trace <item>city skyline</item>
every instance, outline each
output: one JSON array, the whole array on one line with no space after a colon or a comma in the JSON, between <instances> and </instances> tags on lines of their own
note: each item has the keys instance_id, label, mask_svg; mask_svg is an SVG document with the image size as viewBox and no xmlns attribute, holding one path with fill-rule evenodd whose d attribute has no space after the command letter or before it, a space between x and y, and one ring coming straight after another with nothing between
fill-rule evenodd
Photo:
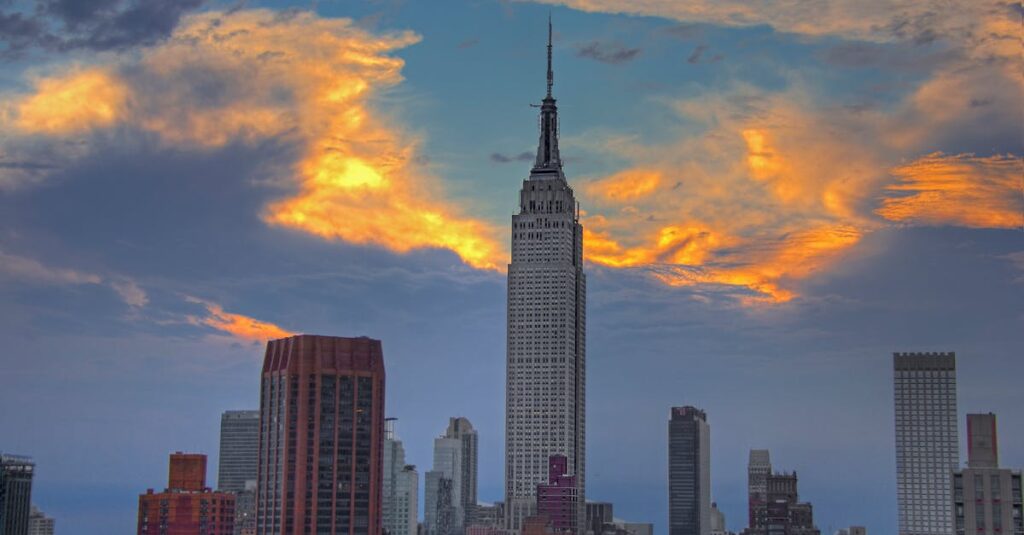
<instances>
[{"instance_id":1,"label":"city skyline","mask_svg":"<svg viewBox=\"0 0 1024 535\"><path fill-rule=\"evenodd\" d=\"M667 529L664 409L694 404L714 418L711 498L738 532L748 511L746 460L750 449L770 449L774 464L800 473L801 498L812 502L820 530L863 524L873 533L894 533L897 511L892 352L957 352L956 422L963 446L965 413L998 413L1003 466L1023 465L1024 417L1019 411L1024 290L1019 138L1021 77L1013 67L1022 12L1004 3L893 4L890 10L858 2L780 6L777 11L726 3L652 1L626 9L607 2L314 3L261 0L240 7L226 2L45 1L34 10L18 2L1 8L0 52L0 338L4 343L0 396L3 451L29 455L37 462L32 501L49 516L88 535L134 529L138 492L164 479L159 460L176 450L216 454L220 413L257 405L264 342L302 332L382 339L388 359L387 415L402 420L407 461L426 476L433 439L449 415L464 415L479 433L479 501L503 500L507 264L516 194L536 159L538 103L550 14L563 158L579 210L587 286L586 497L614 503L617 516Z\"/></svg>"}]
</instances>

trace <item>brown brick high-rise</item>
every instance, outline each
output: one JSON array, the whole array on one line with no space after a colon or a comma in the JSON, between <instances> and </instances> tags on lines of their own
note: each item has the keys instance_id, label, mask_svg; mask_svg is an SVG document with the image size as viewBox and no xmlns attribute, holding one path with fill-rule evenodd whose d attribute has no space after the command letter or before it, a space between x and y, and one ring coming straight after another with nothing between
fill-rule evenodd
<instances>
[{"instance_id":1,"label":"brown brick high-rise","mask_svg":"<svg viewBox=\"0 0 1024 535\"><path fill-rule=\"evenodd\" d=\"M137 535L233 535L235 496L229 493L214 492L205 485L206 465L206 456L201 454L186 454L178 452L170 455L168 486L163 492L157 493L152 489L139 496L139 505Z\"/></svg>"},{"instance_id":2,"label":"brown brick high-rise","mask_svg":"<svg viewBox=\"0 0 1024 535\"><path fill-rule=\"evenodd\" d=\"M260 423L256 525L256 535L340 534L359 535L380 535L382 530L381 514L384 424L384 398L385 374L380 340L357 338L300 335L268 342L261 380Z\"/></svg>"}]
</instances>

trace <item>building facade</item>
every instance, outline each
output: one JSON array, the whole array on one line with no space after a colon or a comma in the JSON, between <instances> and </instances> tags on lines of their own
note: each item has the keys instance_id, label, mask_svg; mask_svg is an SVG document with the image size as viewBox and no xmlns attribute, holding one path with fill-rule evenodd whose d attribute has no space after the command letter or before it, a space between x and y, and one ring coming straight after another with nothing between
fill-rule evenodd
<instances>
[{"instance_id":1,"label":"building facade","mask_svg":"<svg viewBox=\"0 0 1024 535\"><path fill-rule=\"evenodd\" d=\"M538 514L547 517L554 532L559 533L577 533L578 511L577 483L574 476L568 475L568 458L563 455L554 455L549 458L549 473L548 482L538 485L537 496Z\"/></svg>"},{"instance_id":2,"label":"building facade","mask_svg":"<svg viewBox=\"0 0 1024 535\"><path fill-rule=\"evenodd\" d=\"M895 437L899 535L952 535L953 531L951 473L958 468L959 459L957 421L956 373L955 354L951 353L894 353Z\"/></svg>"},{"instance_id":3,"label":"building facade","mask_svg":"<svg viewBox=\"0 0 1024 535\"><path fill-rule=\"evenodd\" d=\"M753 449L749 451L748 470L748 528L755 525L754 513L757 508L764 505L767 499L767 489L766 484L767 478L772 472L769 450L763 449Z\"/></svg>"},{"instance_id":4,"label":"building facade","mask_svg":"<svg viewBox=\"0 0 1024 535\"><path fill-rule=\"evenodd\" d=\"M206 485L206 455L177 452L170 455L168 482L167 488L158 493L151 489L139 496L137 535L232 535L234 530L235 494L224 492L215 492Z\"/></svg>"},{"instance_id":5,"label":"building facade","mask_svg":"<svg viewBox=\"0 0 1024 535\"><path fill-rule=\"evenodd\" d=\"M551 92L553 77L551 66L551 30L549 21L547 93L540 107L540 140L534 165L520 192L519 211L512 218L511 262L508 267L505 497L506 527L517 531L521 529L523 519L535 513L537 485L546 481L549 456L560 454L568 458L568 471L576 477L578 504L578 526L583 526L585 519L585 384L586 280L583 269L583 229L579 222L576 200L564 174L559 152L557 106Z\"/></svg>"},{"instance_id":6,"label":"building facade","mask_svg":"<svg viewBox=\"0 0 1024 535\"><path fill-rule=\"evenodd\" d=\"M54 535L55 527L55 519L47 516L35 506L32 506L29 518L27 535Z\"/></svg>"},{"instance_id":7,"label":"building facade","mask_svg":"<svg viewBox=\"0 0 1024 535\"><path fill-rule=\"evenodd\" d=\"M454 484L453 479L442 471L430 470L425 475L424 529L428 535L454 535L455 530L456 504Z\"/></svg>"},{"instance_id":8,"label":"building facade","mask_svg":"<svg viewBox=\"0 0 1024 535\"><path fill-rule=\"evenodd\" d=\"M1022 486L1021 471L1000 468L998 458L998 443L996 429L996 418L994 414L967 414L968 447L968 468L953 473L952 479L953 495L952 504L954 513L953 520L956 535L1024 535L1024 507L1022 503Z\"/></svg>"},{"instance_id":9,"label":"building facade","mask_svg":"<svg viewBox=\"0 0 1024 535\"><path fill-rule=\"evenodd\" d=\"M398 478L396 495L397 501L397 517L405 519L403 532L401 524L396 525L396 535L416 535L418 530L418 524L419 504L418 500L419 490L419 478L415 465L405 465Z\"/></svg>"},{"instance_id":10,"label":"building facade","mask_svg":"<svg viewBox=\"0 0 1024 535\"><path fill-rule=\"evenodd\" d=\"M31 510L31 497L32 481L35 469L35 465L30 457L10 454L0 454L0 535L25 535L28 529Z\"/></svg>"},{"instance_id":11,"label":"building facade","mask_svg":"<svg viewBox=\"0 0 1024 535\"><path fill-rule=\"evenodd\" d=\"M614 507L612 503L608 502L586 502L585 508L586 516L586 527L585 534L601 535L606 524L612 524L614 517Z\"/></svg>"},{"instance_id":12,"label":"building facade","mask_svg":"<svg viewBox=\"0 0 1024 535\"><path fill-rule=\"evenodd\" d=\"M710 430L705 412L694 407L672 407L668 428L669 535L711 535L710 448Z\"/></svg>"},{"instance_id":13,"label":"building facade","mask_svg":"<svg viewBox=\"0 0 1024 535\"><path fill-rule=\"evenodd\" d=\"M258 410L233 410L224 412L221 416L217 490L224 492L231 492L236 495L234 535L253 535L255 531L255 485L257 477L258 447L260 423Z\"/></svg>"},{"instance_id":14,"label":"building facade","mask_svg":"<svg viewBox=\"0 0 1024 535\"><path fill-rule=\"evenodd\" d=\"M711 535L726 535L728 534L725 515L722 511L718 509L717 503L713 502L711 506L710 527Z\"/></svg>"},{"instance_id":15,"label":"building facade","mask_svg":"<svg viewBox=\"0 0 1024 535\"><path fill-rule=\"evenodd\" d=\"M361 535L380 535L382 530L381 513L384 427L385 371L380 341L364 337L354 338L307 335L299 335L268 342L262 374L261 388L256 523L256 535L294 535L314 533Z\"/></svg>"},{"instance_id":16,"label":"building facade","mask_svg":"<svg viewBox=\"0 0 1024 535\"><path fill-rule=\"evenodd\" d=\"M238 410L222 412L220 431L220 442L218 472L218 490L237 493L245 490L247 481L255 481L257 476L259 425L259 410Z\"/></svg>"},{"instance_id":17,"label":"building facade","mask_svg":"<svg viewBox=\"0 0 1024 535\"><path fill-rule=\"evenodd\" d=\"M757 505L754 511L754 525L743 531L744 535L820 535L820 530L815 526L813 516L813 505L799 500L797 473L776 473L770 474L765 478L766 498L765 503Z\"/></svg>"}]
</instances>

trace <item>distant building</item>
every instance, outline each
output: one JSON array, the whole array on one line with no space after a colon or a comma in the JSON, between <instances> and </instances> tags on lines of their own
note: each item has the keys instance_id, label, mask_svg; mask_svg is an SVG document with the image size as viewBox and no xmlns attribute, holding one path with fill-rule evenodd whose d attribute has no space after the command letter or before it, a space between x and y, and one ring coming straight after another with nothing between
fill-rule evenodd
<instances>
[{"instance_id":1,"label":"distant building","mask_svg":"<svg viewBox=\"0 0 1024 535\"><path fill-rule=\"evenodd\" d=\"M383 529L390 535L416 535L418 508L418 474L414 466L406 464L403 444L397 437L395 427L395 419L387 419L386 423L383 456L383 494L382 505Z\"/></svg>"},{"instance_id":2,"label":"distant building","mask_svg":"<svg viewBox=\"0 0 1024 535\"><path fill-rule=\"evenodd\" d=\"M557 533L577 533L578 505L576 477L568 475L568 458L563 455L551 455L548 461L548 482L537 485L537 504L538 514L547 517L551 528Z\"/></svg>"},{"instance_id":3,"label":"distant building","mask_svg":"<svg viewBox=\"0 0 1024 535\"><path fill-rule=\"evenodd\" d=\"M653 535L653 524L649 523L623 522L621 527L630 535Z\"/></svg>"},{"instance_id":4,"label":"distant building","mask_svg":"<svg viewBox=\"0 0 1024 535\"><path fill-rule=\"evenodd\" d=\"M710 452L710 430L705 412L694 407L672 407L668 428L669 442L668 454L669 476L669 535L710 535L711 531Z\"/></svg>"},{"instance_id":5,"label":"distant building","mask_svg":"<svg viewBox=\"0 0 1024 535\"><path fill-rule=\"evenodd\" d=\"M477 504L475 508L475 516L473 525L467 526L467 535L486 535L484 528L488 530L497 529L503 529L504 523L504 506L503 502L497 502L493 504ZM470 528L479 528L472 533Z\"/></svg>"},{"instance_id":6,"label":"distant building","mask_svg":"<svg viewBox=\"0 0 1024 535\"><path fill-rule=\"evenodd\" d=\"M469 420L463 417L452 417L444 435L434 439L433 472L439 473L425 480L425 523L431 535L437 535L435 530L443 528L453 535L462 535L465 531L465 527L474 523L477 495L477 475L478 441L477 434ZM451 485L450 510L448 503L449 497L443 495L437 485ZM447 519L445 524L439 519Z\"/></svg>"},{"instance_id":7,"label":"distant building","mask_svg":"<svg viewBox=\"0 0 1024 535\"><path fill-rule=\"evenodd\" d=\"M461 522L463 526L475 523L475 511L477 506L478 488L478 436L470 421L464 417L451 417L445 436L459 440L461 444L460 459L461 464L459 492L457 494L461 516Z\"/></svg>"},{"instance_id":8,"label":"distant building","mask_svg":"<svg viewBox=\"0 0 1024 535\"><path fill-rule=\"evenodd\" d=\"M260 426L258 410L235 410L222 412L220 431L220 444L218 470L218 491L240 492L246 489L246 481L255 481L257 477L258 445Z\"/></svg>"},{"instance_id":9,"label":"distant building","mask_svg":"<svg viewBox=\"0 0 1024 535\"><path fill-rule=\"evenodd\" d=\"M850 526L852 527L839 529L836 533L836 535L866 535L867 532L865 527L861 526Z\"/></svg>"},{"instance_id":10,"label":"distant building","mask_svg":"<svg viewBox=\"0 0 1024 535\"><path fill-rule=\"evenodd\" d=\"M427 535L454 535L454 518L456 514L454 502L454 483L452 478L447 476L443 471L432 470L425 473L424 527Z\"/></svg>"},{"instance_id":11,"label":"distant building","mask_svg":"<svg viewBox=\"0 0 1024 535\"><path fill-rule=\"evenodd\" d=\"M260 426L258 410L233 410L224 412L221 417L218 468L218 490L236 494L234 535L255 535L255 485L257 477L258 445Z\"/></svg>"},{"instance_id":12,"label":"distant building","mask_svg":"<svg viewBox=\"0 0 1024 535\"><path fill-rule=\"evenodd\" d=\"M384 426L385 369L380 341L364 337L354 338L307 335L299 335L268 342L262 373L260 410L262 422L258 469L256 535L298 535L315 533L382 535L381 516Z\"/></svg>"},{"instance_id":13,"label":"distant building","mask_svg":"<svg viewBox=\"0 0 1024 535\"><path fill-rule=\"evenodd\" d=\"M755 524L744 531L744 535L820 535L818 528L814 525L812 504L799 501L797 473L771 473L766 479L766 503L755 507Z\"/></svg>"},{"instance_id":14,"label":"distant building","mask_svg":"<svg viewBox=\"0 0 1024 535\"><path fill-rule=\"evenodd\" d=\"M991 414L967 414L968 450L968 468L954 473L952 479L955 535L1024 535L1024 506L1022 502L1022 472L999 468L996 416Z\"/></svg>"},{"instance_id":15,"label":"distant building","mask_svg":"<svg viewBox=\"0 0 1024 535\"><path fill-rule=\"evenodd\" d=\"M0 535L23 535L27 533L31 508L31 488L35 465L30 457L10 454L0 454Z\"/></svg>"},{"instance_id":16,"label":"distant building","mask_svg":"<svg viewBox=\"0 0 1024 535\"><path fill-rule=\"evenodd\" d=\"M234 535L256 535L256 479L246 481L246 485L244 490L234 493L236 497L235 508L235 520Z\"/></svg>"},{"instance_id":17,"label":"distant building","mask_svg":"<svg viewBox=\"0 0 1024 535\"><path fill-rule=\"evenodd\" d=\"M47 516L35 506L32 506L30 514L27 535L54 535L55 525L55 520Z\"/></svg>"},{"instance_id":18,"label":"distant building","mask_svg":"<svg viewBox=\"0 0 1024 535\"><path fill-rule=\"evenodd\" d=\"M958 444L955 352L945 353L894 353L895 433L899 535L953 535L953 523L951 473L958 468L959 455Z\"/></svg>"},{"instance_id":19,"label":"distant building","mask_svg":"<svg viewBox=\"0 0 1024 535\"><path fill-rule=\"evenodd\" d=\"M406 465L403 469L398 481L398 491L397 493L399 514L404 513L406 517L407 533L410 535L416 535L418 528L418 522L419 504L418 500L419 492L419 478L415 465Z\"/></svg>"},{"instance_id":20,"label":"distant building","mask_svg":"<svg viewBox=\"0 0 1024 535\"><path fill-rule=\"evenodd\" d=\"M614 516L613 504L608 502L590 502L588 501L585 506L586 516L586 524L585 533L596 535L601 535L606 524L612 524Z\"/></svg>"},{"instance_id":21,"label":"distant building","mask_svg":"<svg viewBox=\"0 0 1024 535\"><path fill-rule=\"evenodd\" d=\"M767 498L766 477L772 473L769 450L763 449L753 449L749 451L748 472L748 527L753 527L755 524L754 511L759 506L763 506L766 502Z\"/></svg>"},{"instance_id":22,"label":"distant building","mask_svg":"<svg viewBox=\"0 0 1024 535\"><path fill-rule=\"evenodd\" d=\"M178 452L170 455L168 485L163 492L157 493L151 488L139 497L137 535L233 535L235 497L233 493L215 492L206 486L206 456L201 454L189 454Z\"/></svg>"},{"instance_id":23,"label":"distant building","mask_svg":"<svg viewBox=\"0 0 1024 535\"><path fill-rule=\"evenodd\" d=\"M728 533L726 526L726 521L724 513L717 508L717 503L712 503L710 519L710 525L711 535L727 535Z\"/></svg>"},{"instance_id":24,"label":"distant building","mask_svg":"<svg viewBox=\"0 0 1024 535\"><path fill-rule=\"evenodd\" d=\"M523 519L520 535L547 535L555 533L551 525L550 519L544 515L532 515Z\"/></svg>"}]
</instances>

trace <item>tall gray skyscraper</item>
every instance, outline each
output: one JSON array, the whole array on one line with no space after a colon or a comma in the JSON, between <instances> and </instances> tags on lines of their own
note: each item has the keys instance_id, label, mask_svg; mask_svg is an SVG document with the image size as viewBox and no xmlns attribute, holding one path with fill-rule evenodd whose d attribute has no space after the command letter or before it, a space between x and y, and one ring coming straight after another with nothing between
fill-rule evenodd
<instances>
[{"instance_id":1,"label":"tall gray skyscraper","mask_svg":"<svg viewBox=\"0 0 1024 535\"><path fill-rule=\"evenodd\" d=\"M505 495L506 527L519 531L524 518L535 513L537 485L548 480L548 458L558 453L567 457L569 474L577 477L578 527L585 526L585 309L586 281L583 269L583 232L573 191L566 181L558 146L558 122L556 102L552 95L553 75L551 64L551 29L549 20L547 93L540 107L540 140L534 165L520 192L519 213L512 216L512 256L508 271Z\"/></svg>"},{"instance_id":2,"label":"tall gray skyscraper","mask_svg":"<svg viewBox=\"0 0 1024 535\"><path fill-rule=\"evenodd\" d=\"M254 410L224 411L221 418L218 475L218 491L241 492L246 489L246 481L255 481L257 477L259 426L259 410Z\"/></svg>"},{"instance_id":3,"label":"tall gray skyscraper","mask_svg":"<svg viewBox=\"0 0 1024 535\"><path fill-rule=\"evenodd\" d=\"M388 535L416 535L418 509L418 475L414 466L406 464L404 445L396 436L396 419L390 418L386 420L383 457L382 504L383 527Z\"/></svg>"},{"instance_id":4,"label":"tall gray skyscraper","mask_svg":"<svg viewBox=\"0 0 1024 535\"><path fill-rule=\"evenodd\" d=\"M470 421L463 417L451 417L446 433L446 437L458 439L461 445L460 458L460 489L458 500L462 516L462 523L464 527L472 524L475 519L475 511L477 503L478 467L478 436Z\"/></svg>"},{"instance_id":5,"label":"tall gray skyscraper","mask_svg":"<svg viewBox=\"0 0 1024 535\"><path fill-rule=\"evenodd\" d=\"M954 534L952 503L952 472L958 468L958 445L955 353L894 353L895 441L900 535L950 535Z\"/></svg>"},{"instance_id":6,"label":"tall gray skyscraper","mask_svg":"<svg viewBox=\"0 0 1024 535\"><path fill-rule=\"evenodd\" d=\"M669 479L669 535L711 535L710 448L710 430L705 412L694 407L672 407L668 428L669 444L668 453Z\"/></svg>"},{"instance_id":7,"label":"tall gray skyscraper","mask_svg":"<svg viewBox=\"0 0 1024 535\"><path fill-rule=\"evenodd\" d=\"M0 454L0 535L26 535L28 530L31 508L31 489L35 466L31 458L18 455Z\"/></svg>"}]
</instances>

